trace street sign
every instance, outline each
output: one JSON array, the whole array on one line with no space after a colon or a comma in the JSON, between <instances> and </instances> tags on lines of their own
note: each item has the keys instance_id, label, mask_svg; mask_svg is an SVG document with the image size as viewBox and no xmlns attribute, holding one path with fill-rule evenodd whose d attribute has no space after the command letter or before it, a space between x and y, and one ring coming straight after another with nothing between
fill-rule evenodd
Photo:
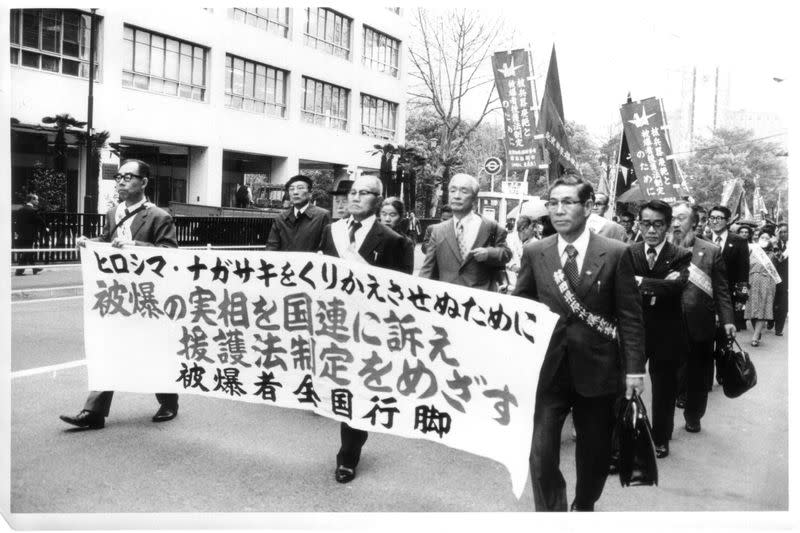
<instances>
[{"instance_id":1,"label":"street sign","mask_svg":"<svg viewBox=\"0 0 800 533\"><path fill-rule=\"evenodd\" d=\"M512 181L504 180L501 184L501 189L504 194L512 194L516 195L523 194L527 194L528 189L527 186L527 181Z\"/></svg>"},{"instance_id":2,"label":"street sign","mask_svg":"<svg viewBox=\"0 0 800 533\"><path fill-rule=\"evenodd\" d=\"M502 162L499 158L495 157L490 157L486 159L484 165L484 169L488 174L493 175L497 174L501 171L502 167Z\"/></svg>"}]
</instances>

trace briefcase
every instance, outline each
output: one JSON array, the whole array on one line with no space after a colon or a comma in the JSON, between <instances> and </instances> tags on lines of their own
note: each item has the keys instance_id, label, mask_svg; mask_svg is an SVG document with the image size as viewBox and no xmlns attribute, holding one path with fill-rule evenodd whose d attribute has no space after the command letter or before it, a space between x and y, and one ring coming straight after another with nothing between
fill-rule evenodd
<instances>
[{"instance_id":1,"label":"briefcase","mask_svg":"<svg viewBox=\"0 0 800 533\"><path fill-rule=\"evenodd\" d=\"M658 485L658 469L651 425L647 416L646 410L640 396L635 391L631 400L623 399L619 411L616 430L619 441L619 449L618 468L620 481L622 486L650 485Z\"/></svg>"},{"instance_id":2,"label":"briefcase","mask_svg":"<svg viewBox=\"0 0 800 533\"><path fill-rule=\"evenodd\" d=\"M755 386L757 382L757 373L748 353L741 349L738 343L735 339L730 339L725 347L717 351L716 356L718 359L718 371L725 396L731 398L736 398ZM733 349L735 344L737 349Z\"/></svg>"}]
</instances>

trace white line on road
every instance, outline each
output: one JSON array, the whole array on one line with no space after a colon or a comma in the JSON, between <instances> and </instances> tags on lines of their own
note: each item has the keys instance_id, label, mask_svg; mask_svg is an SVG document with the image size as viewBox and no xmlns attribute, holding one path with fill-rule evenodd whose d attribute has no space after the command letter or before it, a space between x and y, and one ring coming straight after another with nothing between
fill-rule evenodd
<instances>
[{"instance_id":1,"label":"white line on road","mask_svg":"<svg viewBox=\"0 0 800 533\"><path fill-rule=\"evenodd\" d=\"M30 292L40 292L58 290L65 290L82 289L84 285L74 285L70 286L58 286L52 287L30 288L14 289L10 292L13 294L23 293Z\"/></svg>"},{"instance_id":2,"label":"white line on road","mask_svg":"<svg viewBox=\"0 0 800 533\"><path fill-rule=\"evenodd\" d=\"M86 359L42 367L23 370L10 373L10 378L13 379L25 377L68 369L86 365Z\"/></svg>"},{"instance_id":3,"label":"white line on road","mask_svg":"<svg viewBox=\"0 0 800 533\"><path fill-rule=\"evenodd\" d=\"M75 295L73 296L59 297L49 298L35 299L31 299L12 301L11 304L35 303L57 301L69 300L74 299L83 298L83 295Z\"/></svg>"}]
</instances>

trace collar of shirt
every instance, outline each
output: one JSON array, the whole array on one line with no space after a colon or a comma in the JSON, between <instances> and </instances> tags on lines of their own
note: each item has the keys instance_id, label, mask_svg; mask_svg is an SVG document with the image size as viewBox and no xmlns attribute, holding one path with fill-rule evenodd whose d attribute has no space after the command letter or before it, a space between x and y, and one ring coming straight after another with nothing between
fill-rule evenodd
<instances>
[{"instance_id":1,"label":"collar of shirt","mask_svg":"<svg viewBox=\"0 0 800 533\"><path fill-rule=\"evenodd\" d=\"M356 230L355 235L355 242L354 244L355 250L359 250L365 238L377 220L375 215L372 215L361 221L361 227ZM354 218L350 216L347 221L348 234L352 223L354 222Z\"/></svg>"},{"instance_id":2,"label":"collar of shirt","mask_svg":"<svg viewBox=\"0 0 800 533\"><path fill-rule=\"evenodd\" d=\"M727 229L722 232L723 233L717 234L712 231L712 242L713 244L717 244L716 239L717 241L717 237L721 238L720 246L724 248L725 242L726 244L728 234L728 230Z\"/></svg>"},{"instance_id":3,"label":"collar of shirt","mask_svg":"<svg viewBox=\"0 0 800 533\"><path fill-rule=\"evenodd\" d=\"M570 244L578 251L576 258L575 257L579 273L581 271L583 262L585 257L589 242L590 236L590 231L587 225L582 233L574 242L570 243L566 242L559 234L557 237L557 247L562 266L564 265L568 257L565 251L567 245Z\"/></svg>"},{"instance_id":4,"label":"collar of shirt","mask_svg":"<svg viewBox=\"0 0 800 533\"><path fill-rule=\"evenodd\" d=\"M115 213L115 218L117 223L123 218L124 218L126 210L129 212L132 212L137 209L147 201L144 197L143 199L136 203L128 207L125 202L119 204ZM131 217L125 222L129 224L133 217Z\"/></svg>"},{"instance_id":5,"label":"collar of shirt","mask_svg":"<svg viewBox=\"0 0 800 533\"><path fill-rule=\"evenodd\" d=\"M294 207L292 207L295 218L296 218L301 214L305 213L305 212L308 208L311 202L307 202L303 207L299 209L293 206Z\"/></svg>"},{"instance_id":6,"label":"collar of shirt","mask_svg":"<svg viewBox=\"0 0 800 533\"><path fill-rule=\"evenodd\" d=\"M656 252L656 262L661 252L665 245L666 241L666 239L664 239L660 244L654 247ZM647 258L647 252L651 246L645 243L645 254Z\"/></svg>"}]
</instances>

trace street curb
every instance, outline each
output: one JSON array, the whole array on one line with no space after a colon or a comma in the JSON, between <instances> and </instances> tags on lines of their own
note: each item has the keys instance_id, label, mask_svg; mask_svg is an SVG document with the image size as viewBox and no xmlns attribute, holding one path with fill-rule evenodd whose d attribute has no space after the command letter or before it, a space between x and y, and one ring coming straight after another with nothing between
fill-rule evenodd
<instances>
[{"instance_id":1,"label":"street curb","mask_svg":"<svg viewBox=\"0 0 800 533\"><path fill-rule=\"evenodd\" d=\"M82 287L45 287L47 288L23 289L18 289L11 292L11 302L30 301L44 299L64 297L83 295Z\"/></svg>"}]
</instances>

